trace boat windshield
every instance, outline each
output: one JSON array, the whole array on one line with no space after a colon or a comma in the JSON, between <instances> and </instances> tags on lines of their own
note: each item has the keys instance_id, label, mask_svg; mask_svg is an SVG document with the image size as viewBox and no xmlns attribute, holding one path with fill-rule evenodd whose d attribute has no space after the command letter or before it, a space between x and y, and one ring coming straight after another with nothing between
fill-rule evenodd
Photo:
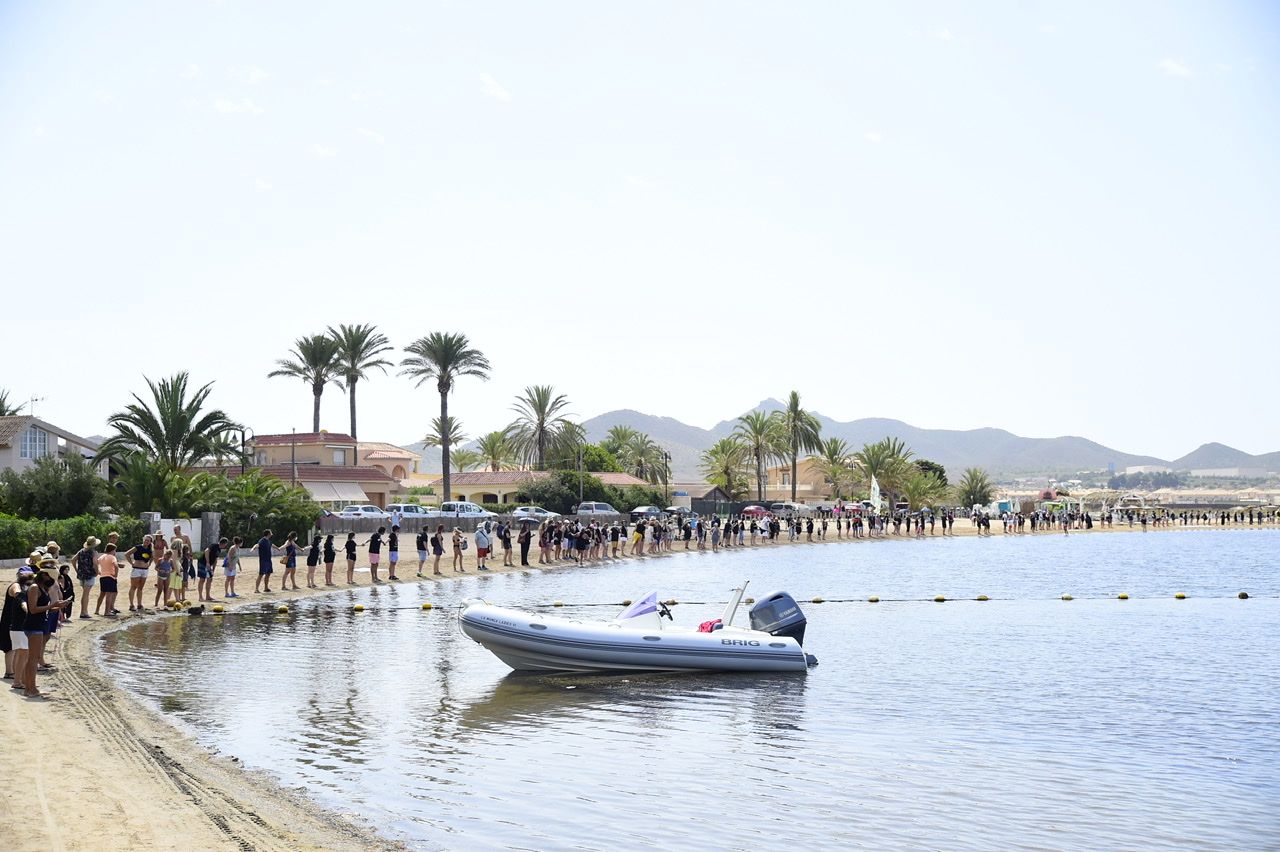
<instances>
[{"instance_id":1,"label":"boat windshield","mask_svg":"<svg viewBox=\"0 0 1280 852\"><path fill-rule=\"evenodd\" d=\"M657 591L653 591L637 600L615 618L616 622L658 613L658 600Z\"/></svg>"}]
</instances>

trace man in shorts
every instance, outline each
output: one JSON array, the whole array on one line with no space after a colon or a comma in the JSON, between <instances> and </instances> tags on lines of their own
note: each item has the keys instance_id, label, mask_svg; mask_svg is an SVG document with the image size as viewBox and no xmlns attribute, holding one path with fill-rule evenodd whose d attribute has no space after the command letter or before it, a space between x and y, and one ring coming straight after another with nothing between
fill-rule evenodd
<instances>
[{"instance_id":1,"label":"man in shorts","mask_svg":"<svg viewBox=\"0 0 1280 852\"><path fill-rule=\"evenodd\" d=\"M116 554L116 544L108 543L105 548L104 552L97 557L97 567L99 594L95 607L95 615L101 614L113 619L118 613L114 606L118 588L117 578L119 570L119 565Z\"/></svg>"},{"instance_id":2,"label":"man in shorts","mask_svg":"<svg viewBox=\"0 0 1280 852\"><path fill-rule=\"evenodd\" d=\"M96 549L101 543L96 537L90 536L84 543L82 548L73 556L71 561L82 591L81 597L80 618L86 620L92 618L88 613L89 595L97 582L98 575L97 560L98 554Z\"/></svg>"}]
</instances>

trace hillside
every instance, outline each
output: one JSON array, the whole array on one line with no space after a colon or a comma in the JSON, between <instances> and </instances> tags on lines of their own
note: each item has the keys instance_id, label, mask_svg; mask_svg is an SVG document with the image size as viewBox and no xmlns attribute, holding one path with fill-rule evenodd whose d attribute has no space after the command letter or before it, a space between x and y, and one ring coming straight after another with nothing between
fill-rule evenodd
<instances>
[{"instance_id":1,"label":"hillside","mask_svg":"<svg viewBox=\"0 0 1280 852\"><path fill-rule=\"evenodd\" d=\"M1268 467L1258 462L1263 456L1255 456L1217 442L1202 444L1197 449L1170 463L1173 470L1216 469L1242 467Z\"/></svg>"}]
</instances>

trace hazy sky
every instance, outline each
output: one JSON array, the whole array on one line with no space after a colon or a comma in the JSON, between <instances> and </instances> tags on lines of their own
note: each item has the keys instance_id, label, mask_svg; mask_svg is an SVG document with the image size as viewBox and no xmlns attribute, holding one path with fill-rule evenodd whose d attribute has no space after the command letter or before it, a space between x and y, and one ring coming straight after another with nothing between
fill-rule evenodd
<instances>
[{"instance_id":1,"label":"hazy sky","mask_svg":"<svg viewBox=\"0 0 1280 852\"><path fill-rule=\"evenodd\" d=\"M95 434L145 381L181 370L215 384L214 402L261 433L310 428L310 395L303 383L265 377L296 337L338 322L374 322L399 346L433 330L464 331L493 361L493 380L460 384L453 407L471 434L504 425L512 397L528 383L553 383L583 418L625 406L706 426L796 388L808 407L840 420L882 415L933 428L1003 427L1027 436L1084 435L1123 450L1175 457L1213 439L1256 453L1280 449L1280 399L1275 392L1280 241L1280 13L1267 2L983 3L229 3L0 3L0 270L9 328L0 382L14 397L43 396L36 413L79 434ZM405 443L419 438L438 409L434 389L415 391L405 378L376 376L361 386L361 437ZM323 426L346 430L346 404L336 389L326 395Z\"/></svg>"}]
</instances>

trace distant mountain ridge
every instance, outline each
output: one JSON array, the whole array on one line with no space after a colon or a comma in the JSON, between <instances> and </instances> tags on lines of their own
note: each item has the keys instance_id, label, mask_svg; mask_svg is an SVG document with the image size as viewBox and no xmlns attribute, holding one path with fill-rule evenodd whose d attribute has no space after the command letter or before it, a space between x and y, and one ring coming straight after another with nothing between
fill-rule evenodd
<instances>
[{"instance_id":1,"label":"distant mountain ridge","mask_svg":"<svg viewBox=\"0 0 1280 852\"><path fill-rule=\"evenodd\" d=\"M957 473L969 466L981 467L994 475L1030 475L1106 469L1112 463L1119 473L1129 466L1156 465L1179 470L1233 468L1258 468L1280 472L1280 451L1255 456L1219 443L1207 443L1174 461L1121 452L1082 437L1026 438L1001 429L987 427L969 430L925 429L890 418L866 418L842 423L814 411L822 427L822 436L842 438L854 449L889 436L903 440L919 458L930 459ZM672 456L673 481L701 480L700 455L717 441L732 434L739 419L723 420L707 430L672 418L622 408L590 418L582 424L589 442L601 442L613 426L626 426L649 435ZM423 471L440 472L440 450L417 443L403 446L421 454ZM748 411L784 409L784 403L769 397Z\"/></svg>"}]
</instances>

